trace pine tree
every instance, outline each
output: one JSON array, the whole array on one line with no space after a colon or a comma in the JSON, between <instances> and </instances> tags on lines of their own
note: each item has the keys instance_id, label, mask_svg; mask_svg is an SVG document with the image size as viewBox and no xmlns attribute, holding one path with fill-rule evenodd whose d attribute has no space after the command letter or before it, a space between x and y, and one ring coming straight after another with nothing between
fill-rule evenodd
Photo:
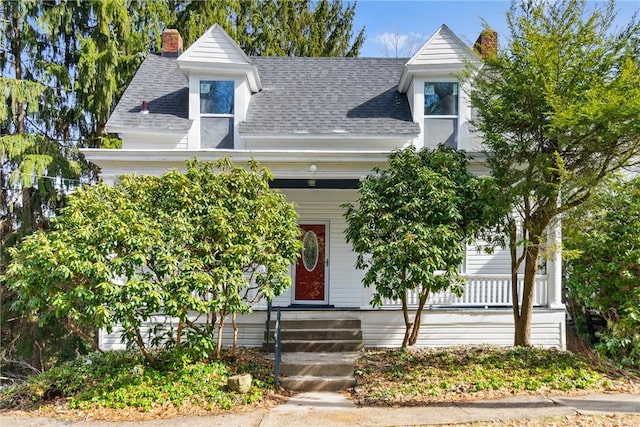
<instances>
[{"instance_id":1,"label":"pine tree","mask_svg":"<svg viewBox=\"0 0 640 427\"><path fill-rule=\"evenodd\" d=\"M355 14L355 4L345 4L340 0L335 1L321 0L315 3L304 0L226 0L222 1L188 1L184 7L176 9L176 20L172 25L180 31L186 46L190 45L211 26L216 23L222 26L248 55L322 57L347 56L357 56L364 41L364 28L353 38L353 21Z\"/></svg>"}]
</instances>

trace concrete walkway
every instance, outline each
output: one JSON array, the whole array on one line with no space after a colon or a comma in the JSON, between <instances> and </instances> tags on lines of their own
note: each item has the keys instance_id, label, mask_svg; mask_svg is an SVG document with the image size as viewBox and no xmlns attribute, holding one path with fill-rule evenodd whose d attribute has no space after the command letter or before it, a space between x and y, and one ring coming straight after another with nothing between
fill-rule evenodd
<instances>
[{"instance_id":1,"label":"concrete walkway","mask_svg":"<svg viewBox=\"0 0 640 427\"><path fill-rule=\"evenodd\" d=\"M302 393L293 397L286 403L268 410L262 409L250 412L204 417L178 417L169 419L140 422L107 422L89 421L73 422L48 418L18 417L7 415L0 415L0 425L4 427L33 426L43 427L62 426L87 426L108 427L159 426L166 427L255 426L264 427L343 426L347 425L368 426L423 425L467 423L478 421L491 421L515 419L527 419L578 414L612 414L619 413L640 415L640 395L622 394L606 394L575 397L524 396L503 399L439 404L417 407L396 408L378 407L357 407L350 401L338 393Z\"/></svg>"}]
</instances>

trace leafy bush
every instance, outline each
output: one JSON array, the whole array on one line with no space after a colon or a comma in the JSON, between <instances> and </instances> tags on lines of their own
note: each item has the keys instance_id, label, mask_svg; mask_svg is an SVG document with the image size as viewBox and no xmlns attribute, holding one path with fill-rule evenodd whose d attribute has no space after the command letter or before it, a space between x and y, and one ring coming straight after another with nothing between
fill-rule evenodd
<instances>
[{"instance_id":1,"label":"leafy bush","mask_svg":"<svg viewBox=\"0 0 640 427\"><path fill-rule=\"evenodd\" d=\"M137 346L149 362L153 363L152 347L161 345L179 350L187 346L196 356L214 358L220 355L223 325L226 318L251 311L251 302L263 297L271 299L284 291L290 284L289 266L298 254L300 243L296 212L284 195L268 188L272 175L253 161L245 168L232 165L228 158L215 163L191 161L186 174L173 170L161 176L124 176L116 186L97 185L80 189L70 197L68 205L55 220L51 231L34 233L25 239L20 247L11 251L13 261L6 275L8 286L18 295L15 307L41 324L60 321L90 344L96 342L86 331L102 327L109 331L119 324L128 344ZM166 324L158 324L163 318L158 313L166 314Z\"/></svg>"},{"instance_id":2,"label":"leafy bush","mask_svg":"<svg viewBox=\"0 0 640 427\"><path fill-rule=\"evenodd\" d=\"M375 286L375 291L371 302L372 306L381 306L386 299L402 301L405 330L402 348L416 344L419 334L422 311L431 293L449 289L458 296L464 290L459 275L459 266L464 258L465 244L481 231L495 224L504 212L498 209L494 203L500 191L489 177L475 178L467 169L469 158L467 153L440 145L434 150L427 148L418 151L412 146L403 150L394 151L389 157L388 169L374 168L373 173L363 180L358 191L359 196L356 204L347 203L342 205L347 223L346 238L357 254L356 268L366 270L362 282L365 287ZM406 295L415 290L418 296L418 306L414 316L410 318Z\"/></svg>"},{"instance_id":3,"label":"leafy bush","mask_svg":"<svg viewBox=\"0 0 640 427\"><path fill-rule=\"evenodd\" d=\"M640 177L630 181L614 183L597 194L589 205L577 211L565 221L565 247L575 257L568 263L566 287L569 298L587 313L593 311L606 320L608 326L598 334L597 352L623 366L640 368Z\"/></svg>"}]
</instances>

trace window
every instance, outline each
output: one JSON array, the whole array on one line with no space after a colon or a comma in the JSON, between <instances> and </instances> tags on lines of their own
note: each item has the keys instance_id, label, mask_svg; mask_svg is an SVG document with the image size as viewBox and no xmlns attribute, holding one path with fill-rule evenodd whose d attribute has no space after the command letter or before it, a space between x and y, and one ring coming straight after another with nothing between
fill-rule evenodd
<instances>
[{"instance_id":1,"label":"window","mask_svg":"<svg viewBox=\"0 0 640 427\"><path fill-rule=\"evenodd\" d=\"M201 133L200 148L233 148L234 100L234 81L200 80L200 119Z\"/></svg>"},{"instance_id":2,"label":"window","mask_svg":"<svg viewBox=\"0 0 640 427\"><path fill-rule=\"evenodd\" d=\"M459 110L458 95L458 83L450 82L425 82L424 87L424 132L425 146L434 147L441 143L453 148L457 148L458 108Z\"/></svg>"}]
</instances>

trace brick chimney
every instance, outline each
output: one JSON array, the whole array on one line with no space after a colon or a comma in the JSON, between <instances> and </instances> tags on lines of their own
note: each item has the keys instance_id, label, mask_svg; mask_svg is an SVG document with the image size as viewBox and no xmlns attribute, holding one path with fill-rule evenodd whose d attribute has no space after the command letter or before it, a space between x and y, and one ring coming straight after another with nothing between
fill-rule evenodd
<instances>
[{"instance_id":1,"label":"brick chimney","mask_svg":"<svg viewBox=\"0 0 640 427\"><path fill-rule=\"evenodd\" d=\"M183 42L182 38L179 33L176 29L167 29L163 31L162 38L162 57L178 57L182 53L183 49Z\"/></svg>"},{"instance_id":2,"label":"brick chimney","mask_svg":"<svg viewBox=\"0 0 640 427\"><path fill-rule=\"evenodd\" d=\"M480 34L474 45L474 50L481 56L486 59L497 56L498 42L498 34L496 31L489 29L484 29Z\"/></svg>"}]
</instances>

